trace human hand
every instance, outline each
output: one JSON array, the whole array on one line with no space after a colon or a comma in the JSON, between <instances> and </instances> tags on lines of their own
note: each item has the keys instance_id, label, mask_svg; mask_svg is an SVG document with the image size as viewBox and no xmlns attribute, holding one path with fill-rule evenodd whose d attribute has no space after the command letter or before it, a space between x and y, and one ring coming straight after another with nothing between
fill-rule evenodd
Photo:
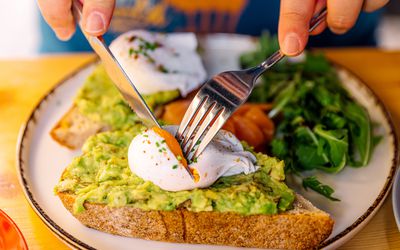
<instances>
[{"instance_id":1,"label":"human hand","mask_svg":"<svg viewBox=\"0 0 400 250\"><path fill-rule=\"evenodd\" d=\"M72 36L75 31L75 24L71 10L72 0L38 0L38 4L44 18L54 31L60 40L67 40ZM91 35L98 36L105 33L109 26L115 5L115 0L79 0L83 3L82 26L85 31L86 32Z\"/></svg>"},{"instance_id":2,"label":"human hand","mask_svg":"<svg viewBox=\"0 0 400 250\"><path fill-rule=\"evenodd\" d=\"M319 34L328 26L331 31L336 34L344 34L353 27L361 11L372 12L384 6L390 0L281 0L280 11L278 35L280 47L283 53L289 56L294 56L300 54L304 49L307 43L309 35L309 23L314 14L317 13L326 6L327 8L327 17L326 22L317 27L310 35L315 35Z\"/></svg>"}]
</instances>

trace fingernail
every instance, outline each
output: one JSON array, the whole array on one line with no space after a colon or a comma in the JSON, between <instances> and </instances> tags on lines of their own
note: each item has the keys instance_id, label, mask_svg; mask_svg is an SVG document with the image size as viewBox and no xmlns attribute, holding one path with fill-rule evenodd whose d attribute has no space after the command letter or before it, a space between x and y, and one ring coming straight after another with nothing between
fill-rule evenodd
<instances>
[{"instance_id":1,"label":"fingernail","mask_svg":"<svg viewBox=\"0 0 400 250\"><path fill-rule=\"evenodd\" d=\"M283 46L283 48L282 49L285 54L290 55L297 55L300 51L300 40L297 34L295 33L288 33L284 39Z\"/></svg>"},{"instance_id":2,"label":"fingernail","mask_svg":"<svg viewBox=\"0 0 400 250\"><path fill-rule=\"evenodd\" d=\"M103 14L99 12L95 11L94 11L89 14L89 15L86 22L85 27L86 32L91 33L96 33L103 32L105 29L105 23Z\"/></svg>"},{"instance_id":3,"label":"fingernail","mask_svg":"<svg viewBox=\"0 0 400 250\"><path fill-rule=\"evenodd\" d=\"M69 40L69 39L72 35L72 32L67 28L55 28L54 31L56 35L58 38L59 39L64 41Z\"/></svg>"}]
</instances>

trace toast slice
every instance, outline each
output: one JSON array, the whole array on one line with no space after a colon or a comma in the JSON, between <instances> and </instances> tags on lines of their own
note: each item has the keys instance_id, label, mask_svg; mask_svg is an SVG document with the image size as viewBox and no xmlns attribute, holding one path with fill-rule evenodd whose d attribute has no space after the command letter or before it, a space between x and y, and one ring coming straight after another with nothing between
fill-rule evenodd
<instances>
[{"instance_id":1,"label":"toast slice","mask_svg":"<svg viewBox=\"0 0 400 250\"><path fill-rule=\"evenodd\" d=\"M184 243L227 245L241 247L275 248L280 249L314 249L331 234L334 222L327 213L321 211L300 195L296 195L296 199L292 210L275 215L251 215L245 216L233 213L209 212L192 212L182 207L172 211L157 211L153 210L147 211L127 206L121 207L111 207L106 205L86 202L84 203L85 211L77 214L73 214L73 204L76 196L67 192L59 192L57 194L66 208L83 224L94 229L113 234L150 240Z\"/></svg>"},{"instance_id":2,"label":"toast slice","mask_svg":"<svg viewBox=\"0 0 400 250\"><path fill-rule=\"evenodd\" d=\"M63 116L57 123L50 132L51 137L60 144L71 149L76 149L80 148L89 137L97 133L110 130L110 126L101 123L93 120L84 115L80 113L78 108L74 104Z\"/></svg>"},{"instance_id":3,"label":"toast slice","mask_svg":"<svg viewBox=\"0 0 400 250\"><path fill-rule=\"evenodd\" d=\"M108 76L103 66L100 63L88 77L80 89L75 97L71 107L56 124L50 132L51 137L58 143L71 149L79 149L90 136L100 132L122 129L125 125L140 122L125 102L123 98ZM161 114L163 105L180 97L179 90L169 90L154 93L143 97L147 104L154 112L157 117Z\"/></svg>"}]
</instances>

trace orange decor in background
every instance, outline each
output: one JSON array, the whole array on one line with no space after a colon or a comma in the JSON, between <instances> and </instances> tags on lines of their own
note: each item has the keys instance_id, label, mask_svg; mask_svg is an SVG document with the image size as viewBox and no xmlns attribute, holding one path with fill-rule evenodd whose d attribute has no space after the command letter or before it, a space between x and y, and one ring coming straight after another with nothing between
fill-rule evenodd
<instances>
[{"instance_id":1,"label":"orange decor in background","mask_svg":"<svg viewBox=\"0 0 400 250\"><path fill-rule=\"evenodd\" d=\"M14 250L27 250L28 248L26 244L25 240L22 234L16 225L6 213L0 209L0 249L9 250L7 249Z\"/></svg>"}]
</instances>

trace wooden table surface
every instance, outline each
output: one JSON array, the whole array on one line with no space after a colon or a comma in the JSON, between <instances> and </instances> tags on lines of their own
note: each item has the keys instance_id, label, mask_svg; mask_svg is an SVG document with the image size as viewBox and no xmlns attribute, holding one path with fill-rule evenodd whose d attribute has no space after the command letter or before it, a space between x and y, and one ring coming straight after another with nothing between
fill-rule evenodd
<instances>
[{"instance_id":1,"label":"wooden table surface","mask_svg":"<svg viewBox=\"0 0 400 250\"><path fill-rule=\"evenodd\" d=\"M17 178L16 167L16 151L17 137L20 126L25 121L33 107L47 91L64 77L89 60L94 56L86 54L66 55L34 58L25 60L0 60L0 206L17 224L25 237L30 249L69 249L66 245L56 237L50 231L30 207L23 194ZM392 114L399 129L400 115L400 52L387 52L374 49L331 49L325 51L326 55L334 61L350 69L360 77L374 90L387 106ZM400 234L394 219L390 193L382 207L368 225L352 239L340 249L400 249Z\"/></svg>"}]
</instances>

